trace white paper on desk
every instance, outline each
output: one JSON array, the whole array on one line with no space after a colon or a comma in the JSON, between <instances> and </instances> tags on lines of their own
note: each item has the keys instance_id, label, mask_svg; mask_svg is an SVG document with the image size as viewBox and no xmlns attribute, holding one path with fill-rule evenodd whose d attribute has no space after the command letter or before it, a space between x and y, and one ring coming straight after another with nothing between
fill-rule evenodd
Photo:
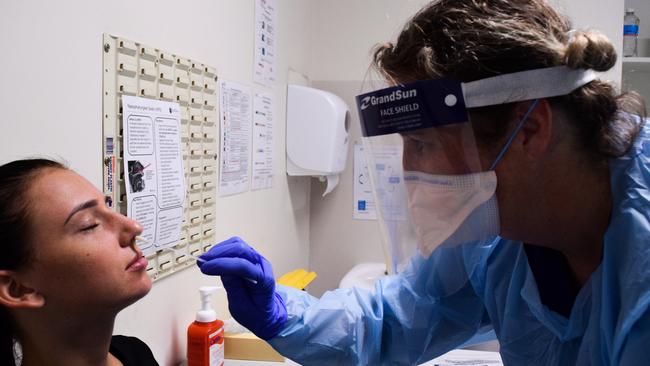
<instances>
[{"instance_id":1,"label":"white paper on desk","mask_svg":"<svg viewBox=\"0 0 650 366\"><path fill-rule=\"evenodd\" d=\"M275 108L274 99L271 94L257 91L254 96L253 110L252 166L252 190L271 188L273 185L273 174L274 134L274 114Z\"/></svg>"},{"instance_id":2,"label":"white paper on desk","mask_svg":"<svg viewBox=\"0 0 650 366\"><path fill-rule=\"evenodd\" d=\"M354 189L353 216L354 219L358 219L371 220L376 219L376 210L370 177L364 154L364 147L360 144L355 144L354 147L353 185Z\"/></svg>"},{"instance_id":3,"label":"white paper on desk","mask_svg":"<svg viewBox=\"0 0 650 366\"><path fill-rule=\"evenodd\" d=\"M253 77L254 81L267 86L274 86L276 81L276 49L275 45L276 37L275 30L277 9L275 0L255 0L255 39L254 66Z\"/></svg>"},{"instance_id":4,"label":"white paper on desk","mask_svg":"<svg viewBox=\"0 0 650 366\"><path fill-rule=\"evenodd\" d=\"M249 168L251 152L251 91L249 87L234 82L222 81L220 85L220 100L221 146L220 163L219 192L221 196L231 195L247 191L249 187Z\"/></svg>"},{"instance_id":5,"label":"white paper on desk","mask_svg":"<svg viewBox=\"0 0 650 366\"><path fill-rule=\"evenodd\" d=\"M503 365L499 352L480 351L472 350L457 349L449 352L422 365L423 366L499 366Z\"/></svg>"},{"instance_id":6,"label":"white paper on desk","mask_svg":"<svg viewBox=\"0 0 650 366\"><path fill-rule=\"evenodd\" d=\"M149 242L141 248L145 255L173 245L179 241L183 216L183 207L185 199L185 183L181 144L180 109L177 103L167 102L124 95L122 99L123 111L123 147L124 175L128 216L139 222L143 228L142 236Z\"/></svg>"}]
</instances>

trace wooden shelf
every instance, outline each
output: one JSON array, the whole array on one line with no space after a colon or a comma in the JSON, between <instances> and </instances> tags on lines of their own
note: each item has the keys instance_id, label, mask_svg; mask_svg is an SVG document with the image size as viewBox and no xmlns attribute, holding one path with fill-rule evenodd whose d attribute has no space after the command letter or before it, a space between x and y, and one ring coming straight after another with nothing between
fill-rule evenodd
<instances>
[{"instance_id":1,"label":"wooden shelf","mask_svg":"<svg viewBox=\"0 0 650 366\"><path fill-rule=\"evenodd\" d=\"M650 57L627 57L622 59L623 65L623 73L632 72L650 72Z\"/></svg>"}]
</instances>

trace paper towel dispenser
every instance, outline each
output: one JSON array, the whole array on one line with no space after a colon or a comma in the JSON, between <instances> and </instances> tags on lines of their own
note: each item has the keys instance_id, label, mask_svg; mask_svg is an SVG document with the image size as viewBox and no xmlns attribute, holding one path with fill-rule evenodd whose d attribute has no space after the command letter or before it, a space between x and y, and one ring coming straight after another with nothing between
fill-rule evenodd
<instances>
[{"instance_id":1,"label":"paper towel dispenser","mask_svg":"<svg viewBox=\"0 0 650 366\"><path fill-rule=\"evenodd\" d=\"M330 192L338 182L338 174L345 169L348 147L348 137L350 113L347 105L341 98L329 92L299 85L289 85L287 100L287 134L286 138L287 168L287 174L294 176L314 176L327 181L328 185L324 195Z\"/></svg>"}]
</instances>

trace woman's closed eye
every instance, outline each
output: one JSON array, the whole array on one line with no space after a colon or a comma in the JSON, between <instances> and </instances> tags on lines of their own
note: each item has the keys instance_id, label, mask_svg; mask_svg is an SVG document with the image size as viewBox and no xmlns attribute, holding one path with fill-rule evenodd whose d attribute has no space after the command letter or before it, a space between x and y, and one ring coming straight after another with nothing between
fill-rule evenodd
<instances>
[{"instance_id":1,"label":"woman's closed eye","mask_svg":"<svg viewBox=\"0 0 650 366\"><path fill-rule=\"evenodd\" d=\"M100 225L98 224L100 223L93 223L89 224L83 225L81 229L79 230L82 232L89 232L93 230Z\"/></svg>"}]
</instances>

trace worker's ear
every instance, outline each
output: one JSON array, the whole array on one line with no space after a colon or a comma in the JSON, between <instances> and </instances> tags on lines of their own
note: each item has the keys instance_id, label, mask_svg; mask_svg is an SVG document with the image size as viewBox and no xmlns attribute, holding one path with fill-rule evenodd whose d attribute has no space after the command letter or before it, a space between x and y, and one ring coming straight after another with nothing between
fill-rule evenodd
<instances>
[{"instance_id":1,"label":"worker's ear","mask_svg":"<svg viewBox=\"0 0 650 366\"><path fill-rule=\"evenodd\" d=\"M44 297L37 290L26 285L20 280L16 272L7 270L0 270L0 305L10 308L41 308L45 303Z\"/></svg>"},{"instance_id":2,"label":"worker's ear","mask_svg":"<svg viewBox=\"0 0 650 366\"><path fill-rule=\"evenodd\" d=\"M537 160L549 150L552 141L553 121L553 112L549 102L545 99L540 99L536 107L531 111L523 125L522 129L520 132L522 138L521 145L522 150L526 159ZM532 102L519 103L515 110L516 121L520 121L526 115L531 105Z\"/></svg>"}]
</instances>

